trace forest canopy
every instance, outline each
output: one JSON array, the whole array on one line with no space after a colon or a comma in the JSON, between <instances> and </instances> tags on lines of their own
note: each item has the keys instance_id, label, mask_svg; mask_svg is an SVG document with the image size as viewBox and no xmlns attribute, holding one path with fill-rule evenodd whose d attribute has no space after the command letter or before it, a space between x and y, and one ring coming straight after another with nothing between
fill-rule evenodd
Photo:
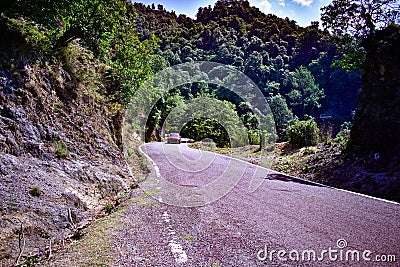
<instances>
[{"instance_id":1,"label":"forest canopy","mask_svg":"<svg viewBox=\"0 0 400 267\"><path fill-rule=\"evenodd\" d=\"M318 21L304 28L288 18L283 19L271 14L265 14L245 1L219 0L212 6L199 8L196 20L168 11L162 6L149 6L139 3L134 4L138 14L136 21L136 29L141 40L147 39L153 34L160 38L160 47L155 51L163 65L171 66L182 63L197 61L211 61L232 66L243 72L256 83L275 110L274 115L277 126L277 131L281 140L285 139L287 126L293 118L304 119L314 117L317 121L322 122L319 118L321 114L329 114L335 129L339 129L341 124L346 121L351 121L357 97L361 84L360 71L347 72L339 67L331 67L332 63L341 57L333 38L329 32L320 30ZM255 126L252 117L243 100L225 90L208 85L195 84L181 89L181 94L186 100L203 92L235 104L238 113L251 131Z\"/></svg>"}]
</instances>

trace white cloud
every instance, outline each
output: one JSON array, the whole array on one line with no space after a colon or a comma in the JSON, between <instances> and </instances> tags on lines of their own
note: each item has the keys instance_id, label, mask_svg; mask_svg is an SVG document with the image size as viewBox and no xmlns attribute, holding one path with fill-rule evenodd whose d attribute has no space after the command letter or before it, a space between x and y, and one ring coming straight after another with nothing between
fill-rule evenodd
<instances>
[{"instance_id":1,"label":"white cloud","mask_svg":"<svg viewBox=\"0 0 400 267\"><path fill-rule=\"evenodd\" d=\"M285 7L286 5L285 0L278 0L278 4L281 6Z\"/></svg>"},{"instance_id":2,"label":"white cloud","mask_svg":"<svg viewBox=\"0 0 400 267\"><path fill-rule=\"evenodd\" d=\"M270 2L268 0L264 0L260 2L259 5L263 10L266 13L268 13L270 10L272 6Z\"/></svg>"},{"instance_id":3,"label":"white cloud","mask_svg":"<svg viewBox=\"0 0 400 267\"><path fill-rule=\"evenodd\" d=\"M291 0L294 2L303 6L311 6L309 5L313 4L314 0Z\"/></svg>"}]
</instances>

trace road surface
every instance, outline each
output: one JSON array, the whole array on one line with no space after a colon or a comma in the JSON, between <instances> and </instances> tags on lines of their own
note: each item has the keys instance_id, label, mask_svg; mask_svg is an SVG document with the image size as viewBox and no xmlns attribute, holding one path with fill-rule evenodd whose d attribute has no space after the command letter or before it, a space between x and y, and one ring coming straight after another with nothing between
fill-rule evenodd
<instances>
[{"instance_id":1,"label":"road surface","mask_svg":"<svg viewBox=\"0 0 400 267\"><path fill-rule=\"evenodd\" d=\"M132 205L124 220L126 230L119 234L116 247L119 257L117 262L119 266L400 266L400 205L312 183L282 175L266 169L234 159L212 153L190 149L186 144L175 145L160 143L152 143L142 146L142 150L153 162L148 180L140 185L147 199L137 198L132 201L139 205Z\"/></svg>"}]
</instances>

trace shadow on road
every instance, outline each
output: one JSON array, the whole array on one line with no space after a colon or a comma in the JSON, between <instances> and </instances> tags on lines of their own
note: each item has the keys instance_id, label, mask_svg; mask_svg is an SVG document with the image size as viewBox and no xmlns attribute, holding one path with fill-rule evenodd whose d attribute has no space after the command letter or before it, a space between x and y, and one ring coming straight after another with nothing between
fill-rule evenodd
<instances>
[{"instance_id":1,"label":"shadow on road","mask_svg":"<svg viewBox=\"0 0 400 267\"><path fill-rule=\"evenodd\" d=\"M293 182L302 184L306 185L322 187L327 187L321 184L315 183L311 181L304 180L293 177L288 176L281 174L270 174L264 179L271 180L277 180L285 182Z\"/></svg>"}]
</instances>

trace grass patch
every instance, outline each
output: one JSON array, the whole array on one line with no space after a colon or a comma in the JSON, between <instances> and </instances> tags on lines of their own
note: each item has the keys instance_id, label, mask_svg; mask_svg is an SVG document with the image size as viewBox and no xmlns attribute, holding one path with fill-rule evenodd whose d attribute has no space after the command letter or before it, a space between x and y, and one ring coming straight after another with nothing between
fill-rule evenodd
<instances>
[{"instance_id":1,"label":"grass patch","mask_svg":"<svg viewBox=\"0 0 400 267\"><path fill-rule=\"evenodd\" d=\"M129 202L132 203L136 204L140 206L150 206L154 207L159 206L155 203L150 201L145 200L143 197L136 197L131 199L130 198Z\"/></svg>"},{"instance_id":2,"label":"grass patch","mask_svg":"<svg viewBox=\"0 0 400 267\"><path fill-rule=\"evenodd\" d=\"M144 192L145 195L150 196L154 196L158 194L161 190L162 189L155 188L151 188L153 189L150 189Z\"/></svg>"},{"instance_id":3,"label":"grass patch","mask_svg":"<svg viewBox=\"0 0 400 267\"><path fill-rule=\"evenodd\" d=\"M188 234L184 234L183 236L182 234L182 239L189 242L193 242L197 241L197 238L194 236Z\"/></svg>"},{"instance_id":4,"label":"grass patch","mask_svg":"<svg viewBox=\"0 0 400 267\"><path fill-rule=\"evenodd\" d=\"M129 195L129 193L125 193L120 195L119 195L114 199L117 201L119 201L123 199L128 197Z\"/></svg>"},{"instance_id":5,"label":"grass patch","mask_svg":"<svg viewBox=\"0 0 400 267\"><path fill-rule=\"evenodd\" d=\"M99 219L87 228L86 233L79 241L73 244L64 251L63 251L55 257L49 266L115 266L115 256L113 253L113 247L114 239L111 231L122 231L125 227L119 222L119 218L125 211L123 208L119 208L109 216L105 217Z\"/></svg>"}]
</instances>

